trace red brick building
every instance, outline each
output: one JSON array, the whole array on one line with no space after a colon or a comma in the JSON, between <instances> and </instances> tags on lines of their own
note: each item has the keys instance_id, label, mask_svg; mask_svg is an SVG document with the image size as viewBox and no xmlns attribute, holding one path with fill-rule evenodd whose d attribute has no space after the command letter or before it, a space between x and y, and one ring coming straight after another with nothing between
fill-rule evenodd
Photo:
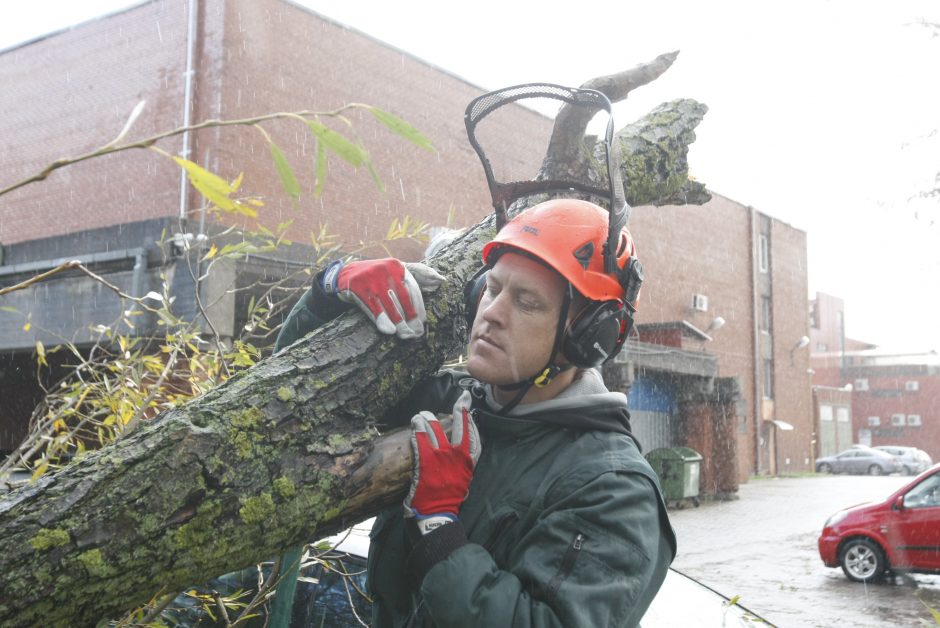
<instances>
[{"instance_id":1,"label":"red brick building","mask_svg":"<svg viewBox=\"0 0 940 628\"><path fill-rule=\"evenodd\" d=\"M377 190L369 174L331 157L325 192L319 199L313 196L313 138L298 121L282 121L264 126L287 156L304 189L296 209L283 192L263 136L252 128L207 129L157 144L171 155L180 153L230 180L245 171L244 191L265 199L260 218L269 228L291 218L290 238L304 244L323 222L346 240L381 240L393 218L407 216L436 225L469 226L491 210L481 166L466 139L462 115L469 100L485 91L428 63L283 0L154 1L0 52L0 107L9 114L0 119L0 187L40 171L58 157L83 154L112 140L138 101L148 102L130 137L138 138L208 118L238 119L276 111L330 110L355 101L377 106L410 121L432 141L437 151L425 152L394 136L361 110L348 113L352 127L324 118L325 122L361 138L387 191ZM751 474L806 470L811 465L812 417L807 352L799 340L808 333L806 233L718 194L706 206L635 208L631 224L647 274L641 298L638 333L620 358L622 390L629 390L636 430L647 448L687 444L703 453L702 488L704 493L730 493ZM142 150L84 162L52 173L47 180L0 197L0 286L28 277L64 258L79 257L134 295L157 289L161 272L181 295L191 281L175 259L165 260L154 243L162 232L197 234L211 225L202 215L200 197L181 182L179 169L163 156ZM0 450L14 443L30 401L22 392L33 376L29 354L36 340L52 343L58 333L88 343L87 322L116 316L117 301L90 280L73 277L15 293L3 303L33 313L33 331L24 334L21 319L0 317L0 396L22 401L0 409ZM520 106L497 132L501 143L491 158L521 173L536 173L552 121ZM258 255L231 266L224 282L203 288L220 296L262 274L309 264L309 250L295 245L271 260ZM238 303L225 297L212 315L223 334L239 329ZM418 257L418 246L392 251L402 257ZM176 304L183 312L194 305L181 297Z\"/></svg>"},{"instance_id":2,"label":"red brick building","mask_svg":"<svg viewBox=\"0 0 940 628\"><path fill-rule=\"evenodd\" d=\"M707 438L701 430L693 430L698 436L678 436L679 443L704 449L706 463L701 480L708 485L709 466L716 477L745 481L749 475L812 470L814 428L808 353L801 339L808 334L808 289L805 232L714 192L712 200L703 206L640 207L635 210L630 223L646 273L639 313L641 346L631 354L639 370L656 370L644 365L659 362L691 379L712 377L736 382L710 389L683 386L692 395L687 401L696 407L703 394L713 396L712 408L723 408L713 419L714 433ZM648 406L662 418L670 404L662 383L653 390L630 391L635 423L641 423ZM670 403L677 411L684 403L680 389ZM733 475L722 463L735 450ZM726 397L734 391L738 397L728 406ZM716 492L726 492L715 480Z\"/></svg>"},{"instance_id":3,"label":"red brick building","mask_svg":"<svg viewBox=\"0 0 940 628\"><path fill-rule=\"evenodd\" d=\"M940 357L936 353L918 354L889 354L877 351L876 346L861 341L844 338L844 308L840 298L818 292L810 307L814 350L812 356L813 380L815 385L844 388L851 391L851 444L913 446L925 450L935 460L940 459Z\"/></svg>"}]
</instances>

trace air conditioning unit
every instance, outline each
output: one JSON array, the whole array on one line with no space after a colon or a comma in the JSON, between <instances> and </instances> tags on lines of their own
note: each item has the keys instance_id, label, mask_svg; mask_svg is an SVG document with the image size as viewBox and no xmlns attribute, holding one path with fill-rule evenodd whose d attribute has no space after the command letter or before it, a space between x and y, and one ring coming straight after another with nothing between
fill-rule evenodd
<instances>
[{"instance_id":1,"label":"air conditioning unit","mask_svg":"<svg viewBox=\"0 0 940 628\"><path fill-rule=\"evenodd\" d=\"M919 381L912 380L905 382L905 391L919 391Z\"/></svg>"},{"instance_id":2,"label":"air conditioning unit","mask_svg":"<svg viewBox=\"0 0 940 628\"><path fill-rule=\"evenodd\" d=\"M921 426L922 424L921 415L917 414L911 414L907 416L907 425L912 426Z\"/></svg>"},{"instance_id":3,"label":"air conditioning unit","mask_svg":"<svg viewBox=\"0 0 940 628\"><path fill-rule=\"evenodd\" d=\"M855 380L853 388L856 391L869 391L869 383L867 378L861 378Z\"/></svg>"},{"instance_id":4,"label":"air conditioning unit","mask_svg":"<svg viewBox=\"0 0 940 628\"><path fill-rule=\"evenodd\" d=\"M708 296L701 294L692 294L692 308L693 310L705 312L708 311Z\"/></svg>"},{"instance_id":5,"label":"air conditioning unit","mask_svg":"<svg viewBox=\"0 0 940 628\"><path fill-rule=\"evenodd\" d=\"M904 426L906 422L906 416L903 414L893 414L891 418L891 426Z\"/></svg>"}]
</instances>

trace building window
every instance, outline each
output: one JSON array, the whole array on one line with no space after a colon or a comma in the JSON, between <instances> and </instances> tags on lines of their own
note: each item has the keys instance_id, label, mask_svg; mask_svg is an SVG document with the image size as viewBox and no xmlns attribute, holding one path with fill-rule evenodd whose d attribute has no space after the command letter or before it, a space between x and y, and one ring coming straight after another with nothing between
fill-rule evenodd
<instances>
[{"instance_id":1,"label":"building window","mask_svg":"<svg viewBox=\"0 0 940 628\"><path fill-rule=\"evenodd\" d=\"M922 424L921 419L921 415L913 414L907 416L907 425L912 426L921 426Z\"/></svg>"},{"instance_id":2,"label":"building window","mask_svg":"<svg viewBox=\"0 0 940 628\"><path fill-rule=\"evenodd\" d=\"M904 426L906 423L906 418L904 414L893 414L891 418L891 426Z\"/></svg>"},{"instance_id":3,"label":"building window","mask_svg":"<svg viewBox=\"0 0 940 628\"><path fill-rule=\"evenodd\" d=\"M849 407L841 406L836 408L836 422L848 423L850 419Z\"/></svg>"},{"instance_id":4,"label":"building window","mask_svg":"<svg viewBox=\"0 0 940 628\"><path fill-rule=\"evenodd\" d=\"M771 300L769 296L761 296L761 307L760 330L769 333L771 330Z\"/></svg>"},{"instance_id":5,"label":"building window","mask_svg":"<svg viewBox=\"0 0 940 628\"><path fill-rule=\"evenodd\" d=\"M876 427L881 425L880 417L876 416L869 416L868 419L868 425L872 427Z\"/></svg>"},{"instance_id":6,"label":"building window","mask_svg":"<svg viewBox=\"0 0 940 628\"><path fill-rule=\"evenodd\" d=\"M762 273L767 273L769 269L769 254L768 239L765 234L759 234L758 239L758 259L759 271Z\"/></svg>"},{"instance_id":7,"label":"building window","mask_svg":"<svg viewBox=\"0 0 940 628\"><path fill-rule=\"evenodd\" d=\"M817 351L820 352L827 352L828 350L828 346L826 343L820 342L818 343L817 344Z\"/></svg>"},{"instance_id":8,"label":"building window","mask_svg":"<svg viewBox=\"0 0 940 628\"><path fill-rule=\"evenodd\" d=\"M833 410L832 406L826 405L821 405L819 411L820 409L820 420L822 421L831 422L833 419Z\"/></svg>"},{"instance_id":9,"label":"building window","mask_svg":"<svg viewBox=\"0 0 940 628\"><path fill-rule=\"evenodd\" d=\"M855 380L853 389L856 391L869 391L869 382L867 378L860 378Z\"/></svg>"},{"instance_id":10,"label":"building window","mask_svg":"<svg viewBox=\"0 0 940 628\"><path fill-rule=\"evenodd\" d=\"M919 390L919 381L915 380L910 380L905 382L905 390L909 392L914 392Z\"/></svg>"},{"instance_id":11,"label":"building window","mask_svg":"<svg viewBox=\"0 0 940 628\"><path fill-rule=\"evenodd\" d=\"M763 396L768 399L774 398L773 375L773 361L768 359L769 360L764 360L763 377Z\"/></svg>"}]
</instances>

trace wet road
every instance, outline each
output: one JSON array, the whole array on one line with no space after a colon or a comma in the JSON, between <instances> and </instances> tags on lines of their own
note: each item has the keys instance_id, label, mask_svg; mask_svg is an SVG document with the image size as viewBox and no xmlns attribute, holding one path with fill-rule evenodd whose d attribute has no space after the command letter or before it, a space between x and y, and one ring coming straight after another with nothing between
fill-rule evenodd
<instances>
[{"instance_id":1,"label":"wet road","mask_svg":"<svg viewBox=\"0 0 940 628\"><path fill-rule=\"evenodd\" d=\"M940 611L940 576L915 575L868 586L849 581L839 568L825 568L818 555L816 542L825 519L839 509L867 501L883 499L911 478L897 477L837 476L752 480L741 487L739 501L703 503L700 507L671 511L670 515L678 536L679 552L673 566L728 596L741 595L740 603L781 627L884 626L936 626L925 603Z\"/></svg>"}]
</instances>

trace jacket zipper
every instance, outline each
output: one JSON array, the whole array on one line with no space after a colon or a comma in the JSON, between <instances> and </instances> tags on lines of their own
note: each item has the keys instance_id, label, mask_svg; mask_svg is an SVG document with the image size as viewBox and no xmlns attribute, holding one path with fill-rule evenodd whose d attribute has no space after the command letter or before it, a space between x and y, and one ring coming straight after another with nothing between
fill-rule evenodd
<instances>
[{"instance_id":1,"label":"jacket zipper","mask_svg":"<svg viewBox=\"0 0 940 628\"><path fill-rule=\"evenodd\" d=\"M561 585L571 572L579 556L585 538L583 534L577 533L573 540L569 545L563 557L558 571L549 584L548 589L548 598L554 600Z\"/></svg>"}]
</instances>

